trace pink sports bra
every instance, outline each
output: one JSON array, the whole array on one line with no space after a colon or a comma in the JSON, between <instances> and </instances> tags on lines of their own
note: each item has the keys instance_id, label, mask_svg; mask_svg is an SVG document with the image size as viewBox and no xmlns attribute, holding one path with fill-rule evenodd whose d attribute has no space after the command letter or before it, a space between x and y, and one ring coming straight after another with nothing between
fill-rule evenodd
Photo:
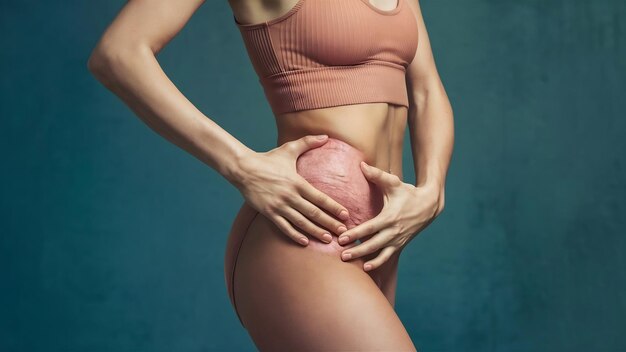
<instances>
[{"instance_id":1,"label":"pink sports bra","mask_svg":"<svg viewBox=\"0 0 626 352\"><path fill-rule=\"evenodd\" d=\"M397 0L397 6L391 10L381 10L366 0L299 0L294 7L279 17L261 23L242 24L233 16L234 21L239 29L253 67L258 76L266 97L274 114L342 105L375 102L386 102L408 107L408 97L405 77L406 69L415 56L418 42L418 32L417 23L413 12L404 0Z\"/></svg>"}]
</instances>

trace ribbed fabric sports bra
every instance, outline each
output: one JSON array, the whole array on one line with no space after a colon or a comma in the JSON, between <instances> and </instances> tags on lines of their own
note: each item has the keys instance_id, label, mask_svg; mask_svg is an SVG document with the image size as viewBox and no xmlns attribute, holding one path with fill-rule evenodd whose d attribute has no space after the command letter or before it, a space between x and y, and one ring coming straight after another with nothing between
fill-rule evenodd
<instances>
[{"instance_id":1,"label":"ribbed fabric sports bra","mask_svg":"<svg viewBox=\"0 0 626 352\"><path fill-rule=\"evenodd\" d=\"M413 12L404 0L397 0L397 6L391 10L381 10L366 0L300 0L289 11L274 19L260 23L242 24L233 15L233 19L240 31L251 62L274 114L342 105L375 102L386 102L408 107L408 98L405 77L406 69L416 54L418 39L417 23Z\"/></svg>"}]
</instances>

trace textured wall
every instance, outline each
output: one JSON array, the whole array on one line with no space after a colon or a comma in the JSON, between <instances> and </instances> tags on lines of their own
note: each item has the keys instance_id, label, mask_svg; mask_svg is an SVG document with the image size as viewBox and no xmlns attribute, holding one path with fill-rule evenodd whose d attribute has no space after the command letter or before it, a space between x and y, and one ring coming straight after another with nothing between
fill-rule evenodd
<instances>
[{"instance_id":1,"label":"textured wall","mask_svg":"<svg viewBox=\"0 0 626 352\"><path fill-rule=\"evenodd\" d=\"M485 1L421 1L437 63L455 112L457 140L448 180L446 211L404 251L401 261L397 309L416 344L424 351L626 351L625 211L626 201L626 121L626 4L617 0ZM3 165L0 177L0 351L180 351L255 350L230 307L223 281L223 251L228 229L242 198L220 175L149 130L121 101L103 87L86 71L86 60L97 39L124 2L67 1L61 4L27 1L3 1L0 6L0 143ZM222 127L257 151L273 148L276 128L225 2L207 2L158 57L164 69L188 98ZM407 138L405 157L405 181L414 180Z\"/></svg>"}]
</instances>

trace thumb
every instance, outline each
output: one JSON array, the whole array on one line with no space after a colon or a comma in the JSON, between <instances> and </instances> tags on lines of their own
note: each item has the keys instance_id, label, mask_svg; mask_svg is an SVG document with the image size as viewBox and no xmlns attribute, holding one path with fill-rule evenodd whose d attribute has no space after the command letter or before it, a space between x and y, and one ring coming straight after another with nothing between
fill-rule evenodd
<instances>
[{"instance_id":1,"label":"thumb","mask_svg":"<svg viewBox=\"0 0 626 352\"><path fill-rule=\"evenodd\" d=\"M298 156L306 151L320 146L326 143L328 139L328 135L322 134L324 135L308 135L300 138L293 141L288 142L288 148L290 152L294 154L294 156Z\"/></svg>"},{"instance_id":2,"label":"thumb","mask_svg":"<svg viewBox=\"0 0 626 352\"><path fill-rule=\"evenodd\" d=\"M373 183L383 187L390 186L396 186L401 182L398 176L384 171L374 166L372 166L363 161L361 161L360 165L364 175L367 180Z\"/></svg>"}]
</instances>

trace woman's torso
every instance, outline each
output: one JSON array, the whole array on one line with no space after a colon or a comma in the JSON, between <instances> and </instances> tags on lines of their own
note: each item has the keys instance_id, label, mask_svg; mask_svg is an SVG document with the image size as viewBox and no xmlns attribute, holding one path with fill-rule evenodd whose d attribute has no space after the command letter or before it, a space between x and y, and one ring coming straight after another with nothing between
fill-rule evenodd
<instances>
[{"instance_id":1,"label":"woman's torso","mask_svg":"<svg viewBox=\"0 0 626 352\"><path fill-rule=\"evenodd\" d=\"M402 179L402 149L405 129L407 121L407 107L385 102L351 104L276 114L275 119L278 132L277 145L311 134L327 134L332 137L342 140L363 152L367 163L398 176ZM272 1L254 0L229 0L234 16L242 23L259 23L277 18L290 11L299 0L276 0ZM386 4L379 5L380 1L375 5L383 11L390 10L399 4L399 0L387 0Z\"/></svg>"}]
</instances>

